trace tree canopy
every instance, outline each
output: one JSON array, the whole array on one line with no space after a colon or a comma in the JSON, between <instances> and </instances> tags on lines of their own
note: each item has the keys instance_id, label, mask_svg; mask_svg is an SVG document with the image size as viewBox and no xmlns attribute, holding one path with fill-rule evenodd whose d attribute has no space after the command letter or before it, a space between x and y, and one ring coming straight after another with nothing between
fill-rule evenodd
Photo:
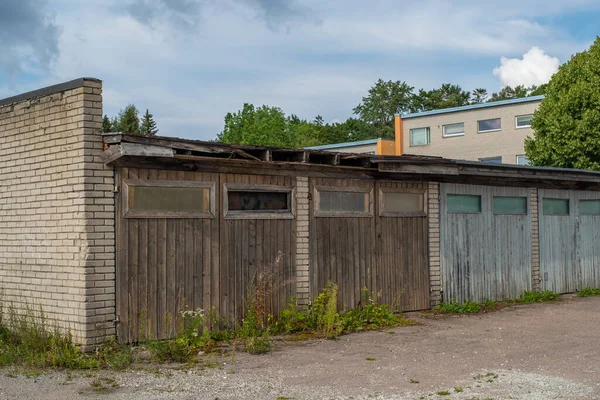
<instances>
[{"instance_id":1,"label":"tree canopy","mask_svg":"<svg viewBox=\"0 0 600 400\"><path fill-rule=\"evenodd\" d=\"M117 114L118 115L111 118L106 115L104 115L102 122L102 132L120 132L135 133L145 135L156 135L158 131L157 125L151 113L146 108L146 112L140 120L138 108L133 104L129 104Z\"/></svg>"},{"instance_id":2,"label":"tree canopy","mask_svg":"<svg viewBox=\"0 0 600 400\"><path fill-rule=\"evenodd\" d=\"M286 147L303 147L376 138L394 138L394 116L399 114L462 106L496 100L500 100L533 95L543 91L544 87L506 87L489 97L486 88L476 88L471 92L463 90L459 85L447 83L430 90L421 89L417 91L404 81L385 81L379 78L369 90L367 94L353 110L356 118L352 117L341 123L325 123L323 117L319 115L311 121L304 120L293 114L286 116L281 108L263 105L259 107L246 103L240 111L226 114L223 131L217 136L217 140L227 143L237 144L268 145Z\"/></svg>"},{"instance_id":3,"label":"tree canopy","mask_svg":"<svg viewBox=\"0 0 600 400\"><path fill-rule=\"evenodd\" d=\"M532 165L600 170L600 36L595 41L588 50L574 55L568 62L561 66L545 88L545 97L534 114L532 125L534 136L525 140L526 153Z\"/></svg>"}]
</instances>

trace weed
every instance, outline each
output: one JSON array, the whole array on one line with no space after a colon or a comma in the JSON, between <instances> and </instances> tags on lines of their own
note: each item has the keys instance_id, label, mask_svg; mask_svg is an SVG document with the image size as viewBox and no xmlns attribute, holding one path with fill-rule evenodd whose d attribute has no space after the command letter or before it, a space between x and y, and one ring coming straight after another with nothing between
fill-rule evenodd
<instances>
[{"instance_id":1,"label":"weed","mask_svg":"<svg viewBox=\"0 0 600 400\"><path fill-rule=\"evenodd\" d=\"M445 303L440 303L436 308L436 310L445 313L460 313L458 314L467 313L475 313L479 312L481 308L481 304L477 302L473 302L467 299L464 303L451 302Z\"/></svg>"},{"instance_id":2,"label":"weed","mask_svg":"<svg viewBox=\"0 0 600 400\"><path fill-rule=\"evenodd\" d=\"M443 396L450 395L450 391L446 390L442 390L435 393L438 394L436 395Z\"/></svg>"},{"instance_id":3,"label":"weed","mask_svg":"<svg viewBox=\"0 0 600 400\"><path fill-rule=\"evenodd\" d=\"M373 357L366 357L365 359L368 361L374 361L377 359Z\"/></svg>"},{"instance_id":4,"label":"weed","mask_svg":"<svg viewBox=\"0 0 600 400\"><path fill-rule=\"evenodd\" d=\"M293 400L293 398L284 396L279 396L278 395L277 400Z\"/></svg>"},{"instance_id":5,"label":"weed","mask_svg":"<svg viewBox=\"0 0 600 400\"><path fill-rule=\"evenodd\" d=\"M587 287L581 290L576 294L580 297L599 296L600 296L600 288L595 288Z\"/></svg>"},{"instance_id":6,"label":"weed","mask_svg":"<svg viewBox=\"0 0 600 400\"><path fill-rule=\"evenodd\" d=\"M555 293L550 290L546 290L541 292L529 291L525 291L523 296L522 296L514 302L523 303L531 303L551 301L556 300L560 295Z\"/></svg>"},{"instance_id":7,"label":"weed","mask_svg":"<svg viewBox=\"0 0 600 400\"><path fill-rule=\"evenodd\" d=\"M267 353L271 351L273 347L273 345L270 339L267 330L261 335L253 336L246 339L245 348L249 353L254 354L262 354Z\"/></svg>"},{"instance_id":8,"label":"weed","mask_svg":"<svg viewBox=\"0 0 600 400\"><path fill-rule=\"evenodd\" d=\"M342 330L342 328L340 324L339 315L337 311L337 300L338 288L336 284L328 283L323 290L317 297L312 310L313 314L314 325L317 331L323 333L328 338L332 339L338 337Z\"/></svg>"},{"instance_id":9,"label":"weed","mask_svg":"<svg viewBox=\"0 0 600 400\"><path fill-rule=\"evenodd\" d=\"M414 379L410 379L410 383L414 384L418 384L419 382L418 380Z\"/></svg>"},{"instance_id":10,"label":"weed","mask_svg":"<svg viewBox=\"0 0 600 400\"><path fill-rule=\"evenodd\" d=\"M458 386L453 388L456 393L460 393L464 391L464 389L462 387Z\"/></svg>"},{"instance_id":11,"label":"weed","mask_svg":"<svg viewBox=\"0 0 600 400\"><path fill-rule=\"evenodd\" d=\"M362 291L361 302L362 306L347 312L341 315L341 321L344 332L355 332L365 330L380 329L398 325L399 317L389 310L389 306L384 304L377 304L369 295L368 289L365 287Z\"/></svg>"}]
</instances>

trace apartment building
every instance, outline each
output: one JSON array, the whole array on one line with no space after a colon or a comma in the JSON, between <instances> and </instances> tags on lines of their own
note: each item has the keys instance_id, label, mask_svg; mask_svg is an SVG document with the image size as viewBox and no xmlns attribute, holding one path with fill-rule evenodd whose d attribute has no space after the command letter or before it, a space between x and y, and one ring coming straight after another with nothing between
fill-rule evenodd
<instances>
[{"instance_id":1,"label":"apartment building","mask_svg":"<svg viewBox=\"0 0 600 400\"><path fill-rule=\"evenodd\" d=\"M395 155L395 141L382 139L371 139L359 141L339 143L307 147L306 149L313 150L323 150L335 152L348 153L373 154L374 155Z\"/></svg>"},{"instance_id":2,"label":"apartment building","mask_svg":"<svg viewBox=\"0 0 600 400\"><path fill-rule=\"evenodd\" d=\"M407 114L397 116L395 121L396 141L396 154L413 154L495 163L528 165L528 161L524 151L524 139L532 135L531 122L534 113L544 96L533 96L522 98Z\"/></svg>"}]
</instances>

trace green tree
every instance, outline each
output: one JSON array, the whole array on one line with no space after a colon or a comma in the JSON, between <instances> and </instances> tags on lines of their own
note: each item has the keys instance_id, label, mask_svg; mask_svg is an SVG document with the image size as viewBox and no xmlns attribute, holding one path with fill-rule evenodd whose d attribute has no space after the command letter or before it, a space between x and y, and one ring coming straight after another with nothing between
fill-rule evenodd
<instances>
[{"instance_id":1,"label":"green tree","mask_svg":"<svg viewBox=\"0 0 600 400\"><path fill-rule=\"evenodd\" d=\"M111 118L110 121L112 132L122 132L121 127L120 129L120 124L118 116L115 116Z\"/></svg>"},{"instance_id":2,"label":"green tree","mask_svg":"<svg viewBox=\"0 0 600 400\"><path fill-rule=\"evenodd\" d=\"M420 89L418 93L414 98L412 107L414 111L424 111L469 105L470 92L462 90L460 86L447 83L438 88L427 91Z\"/></svg>"},{"instance_id":3,"label":"green tree","mask_svg":"<svg viewBox=\"0 0 600 400\"><path fill-rule=\"evenodd\" d=\"M354 114L358 115L363 122L369 124L380 132L380 136L387 138L394 138L393 120L395 115L412 110L413 94L413 87L409 86L406 82L396 81L384 81L380 79L369 90L368 95L362 98L362 102L358 106L353 109Z\"/></svg>"},{"instance_id":4,"label":"green tree","mask_svg":"<svg viewBox=\"0 0 600 400\"><path fill-rule=\"evenodd\" d=\"M483 88L477 88L472 91L470 100L470 104L479 104L485 102L488 96L488 92L487 89Z\"/></svg>"},{"instance_id":5,"label":"green tree","mask_svg":"<svg viewBox=\"0 0 600 400\"><path fill-rule=\"evenodd\" d=\"M528 97L530 90L523 85L519 85L514 87L508 86L503 87L498 93L493 93L488 100L488 102L513 99L518 98Z\"/></svg>"},{"instance_id":6,"label":"green tree","mask_svg":"<svg viewBox=\"0 0 600 400\"><path fill-rule=\"evenodd\" d=\"M102 132L107 133L109 132L113 132L112 128L112 124L110 118L106 115L104 115L102 122Z\"/></svg>"},{"instance_id":7,"label":"green tree","mask_svg":"<svg viewBox=\"0 0 600 400\"><path fill-rule=\"evenodd\" d=\"M149 112L148 108L143 116L140 129L140 133L143 135L147 135L152 136L157 135L158 131L157 125L153 118L153 115Z\"/></svg>"},{"instance_id":8,"label":"green tree","mask_svg":"<svg viewBox=\"0 0 600 400\"><path fill-rule=\"evenodd\" d=\"M525 140L525 151L532 165L596 170L600 170L600 36L595 41L588 50L574 55L567 63L562 65L545 88L545 97L534 114L532 125L534 136Z\"/></svg>"},{"instance_id":9,"label":"green tree","mask_svg":"<svg viewBox=\"0 0 600 400\"><path fill-rule=\"evenodd\" d=\"M288 125L288 121L280 108L276 107L263 106L256 108L251 104L245 103L242 110L240 110L235 113L227 113L223 130L217 137L218 140L225 143L255 145L264 145L282 147L291 147L295 144L292 139Z\"/></svg>"},{"instance_id":10,"label":"green tree","mask_svg":"<svg viewBox=\"0 0 600 400\"><path fill-rule=\"evenodd\" d=\"M140 126L139 113L137 109L133 104L129 104L125 109L120 111L118 118L119 131L129 133L140 133Z\"/></svg>"}]
</instances>

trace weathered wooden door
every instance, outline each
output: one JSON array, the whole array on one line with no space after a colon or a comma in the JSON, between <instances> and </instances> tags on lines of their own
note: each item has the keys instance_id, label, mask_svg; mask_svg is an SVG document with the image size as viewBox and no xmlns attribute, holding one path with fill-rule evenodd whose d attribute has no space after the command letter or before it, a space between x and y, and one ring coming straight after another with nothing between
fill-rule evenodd
<instances>
[{"instance_id":1,"label":"weathered wooden door","mask_svg":"<svg viewBox=\"0 0 600 400\"><path fill-rule=\"evenodd\" d=\"M423 183L376 182L363 180L312 178L310 182L310 191L312 198L310 210L310 276L312 297L315 298L328 282L335 282L339 288L338 305L340 309L354 308L362 304L362 292L365 287L373 300L392 305L396 310L413 310L429 308L429 278L427 258L427 218L424 212L413 215L397 215L382 213L380 198L384 190L403 193L420 193L423 200L426 196ZM424 202L420 206L423 212L425 207Z\"/></svg>"},{"instance_id":2,"label":"weathered wooden door","mask_svg":"<svg viewBox=\"0 0 600 400\"><path fill-rule=\"evenodd\" d=\"M600 193L589 191L571 191L539 189L538 194L540 215L539 219L540 223L540 268L541 288L560 293L569 293L587 287L600 287L600 210Z\"/></svg>"},{"instance_id":3,"label":"weathered wooden door","mask_svg":"<svg viewBox=\"0 0 600 400\"><path fill-rule=\"evenodd\" d=\"M480 301L519 297L526 290L530 290L532 286L531 253L531 216L528 189L455 184L442 184L440 192L440 243L443 297L444 301Z\"/></svg>"},{"instance_id":4,"label":"weathered wooden door","mask_svg":"<svg viewBox=\"0 0 600 400\"><path fill-rule=\"evenodd\" d=\"M189 309L218 307L220 257L218 245L219 237L219 193L216 189L219 179L219 174L132 168L118 168L118 181L121 188L117 197L116 238L117 247L116 270L116 313L118 318L117 335L121 342L135 342L147 338L164 338L173 337L180 320L180 311Z\"/></svg>"}]
</instances>

